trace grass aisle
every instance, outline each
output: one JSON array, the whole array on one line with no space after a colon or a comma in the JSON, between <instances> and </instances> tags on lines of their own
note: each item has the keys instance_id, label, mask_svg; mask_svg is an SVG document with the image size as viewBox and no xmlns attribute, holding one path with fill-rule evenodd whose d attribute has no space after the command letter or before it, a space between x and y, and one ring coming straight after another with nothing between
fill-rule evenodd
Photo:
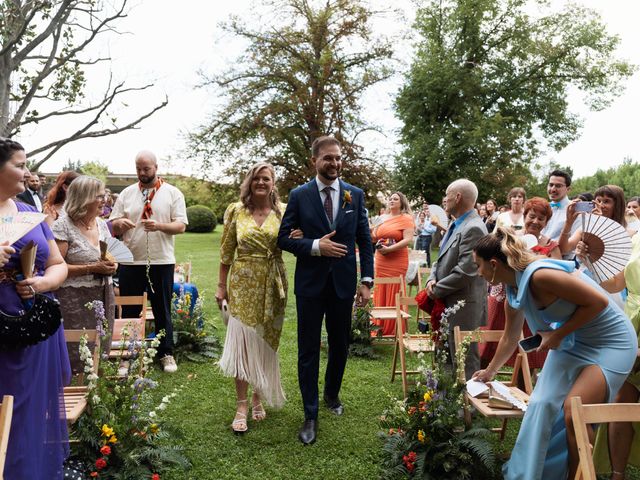
<instances>
[{"instance_id":1,"label":"grass aisle","mask_svg":"<svg viewBox=\"0 0 640 480\"><path fill-rule=\"evenodd\" d=\"M332 478L353 480L378 478L381 443L377 436L379 415L388 404L390 396L401 396L401 384L389 382L392 347L378 347L379 360L349 359L341 393L346 413L341 417L332 416L321 405L318 442L306 448L297 440L297 433L303 419L303 414L297 379L297 357L295 299L293 291L294 256L285 254L290 286L286 318L279 351L283 384L289 401L281 411L267 410L267 419L259 425L249 420L249 432L243 436L234 436L229 427L235 412L235 392L232 379L223 377L213 364L180 363L178 373L168 376L156 369L154 376L160 384L154 395L158 400L181 384L185 387L169 406L166 413L167 420L181 433L179 439L194 467L186 472L176 470L163 475L163 480L198 480L259 478L268 479L310 479ZM218 275L220 227L212 234L183 234L176 238L177 262L192 261L192 281L206 298L205 307L207 320L215 325L220 339L224 339L224 331L214 298ZM499 449L509 453L515 439L519 422L512 421L505 441ZM326 351L322 351L320 376L322 380L326 363ZM628 478L640 479L635 469Z\"/></svg>"}]
</instances>

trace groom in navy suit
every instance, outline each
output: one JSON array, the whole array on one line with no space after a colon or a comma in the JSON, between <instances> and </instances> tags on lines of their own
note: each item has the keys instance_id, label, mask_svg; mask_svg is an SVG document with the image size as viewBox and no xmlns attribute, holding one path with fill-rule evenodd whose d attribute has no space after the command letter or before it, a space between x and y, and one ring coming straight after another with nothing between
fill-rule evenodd
<instances>
[{"instance_id":1,"label":"groom in navy suit","mask_svg":"<svg viewBox=\"0 0 640 480\"><path fill-rule=\"evenodd\" d=\"M340 144L334 137L322 136L313 141L311 159L318 175L308 183L291 191L278 236L279 247L296 255L295 289L298 323L298 377L304 406L305 420L299 434L300 441L306 445L314 443L317 435L319 362L322 322L325 317L328 340L328 361L325 375L324 402L335 415L342 415L344 408L339 397L342 380L347 359L351 328L352 307L357 285L356 242L359 248L361 280L356 299L358 305L363 306L368 303L373 282L373 251L362 190L338 179L343 165ZM292 239L289 234L296 229L302 229L304 239Z\"/></svg>"}]
</instances>

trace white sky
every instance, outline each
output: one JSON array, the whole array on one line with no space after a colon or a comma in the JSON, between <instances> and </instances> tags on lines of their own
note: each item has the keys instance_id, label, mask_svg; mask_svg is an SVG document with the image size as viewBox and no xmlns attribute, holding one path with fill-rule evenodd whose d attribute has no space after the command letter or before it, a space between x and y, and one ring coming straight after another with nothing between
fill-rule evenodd
<instances>
[{"instance_id":1,"label":"white sky","mask_svg":"<svg viewBox=\"0 0 640 480\"><path fill-rule=\"evenodd\" d=\"M59 171L68 159L86 161L96 160L108 165L113 173L133 173L133 157L141 149L153 149L162 160L173 156L173 161L162 163L161 170L185 173L195 172L198 168L186 159L176 157L184 144L180 133L191 129L205 121L216 99L213 91L194 88L199 82L198 71L203 69L209 72L221 71L229 60L234 58L242 47L218 27L232 13L257 21L250 8L249 0L222 1L194 0L140 0L128 17L119 26L119 30L128 33L110 37L99 45L100 54L109 53L113 60L111 67L115 80L126 80L130 85L152 82L156 84L152 90L126 99L132 112L143 112L163 99L165 94L169 97L169 105L144 122L139 129L100 139L86 139L67 145L41 168L46 172ZM575 178L591 174L600 169L620 164L626 156L640 162L640 136L638 131L637 112L640 101L640 72L628 81L625 93L603 112L590 112L577 103L571 107L584 117L584 128L580 139L559 153L549 156L563 165L573 166ZM600 11L610 31L621 36L620 56L640 66L640 29L636 28L640 14L640 2L636 0L578 0L579 3ZM400 125L392 110L393 96L403 79L399 73L394 79L372 89L366 96L365 114L367 118L381 125L385 135L375 134L366 138L382 156L398 151L395 132ZM23 131L21 139L29 150L70 131L66 122L62 125ZM389 17L376 23L376 27L395 34L413 22L413 4L408 0L393 3L404 6L407 18L403 21ZM108 72L102 71L89 76L87 92L89 98L102 93ZM383 8L390 4L385 0L375 0ZM399 56L406 60L408 52L402 51ZM552 0L557 5L565 0Z\"/></svg>"}]
</instances>

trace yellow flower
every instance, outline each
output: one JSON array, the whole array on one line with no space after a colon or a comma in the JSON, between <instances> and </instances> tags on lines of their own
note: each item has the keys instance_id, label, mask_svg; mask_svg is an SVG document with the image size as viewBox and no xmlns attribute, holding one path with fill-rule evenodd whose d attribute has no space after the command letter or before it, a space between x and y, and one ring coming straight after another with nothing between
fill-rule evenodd
<instances>
[{"instance_id":1,"label":"yellow flower","mask_svg":"<svg viewBox=\"0 0 640 480\"><path fill-rule=\"evenodd\" d=\"M102 436L109 437L113 436L114 434L114 432L112 428L111 428L106 424L104 424L101 429L102 435Z\"/></svg>"},{"instance_id":2,"label":"yellow flower","mask_svg":"<svg viewBox=\"0 0 640 480\"><path fill-rule=\"evenodd\" d=\"M150 429L151 433L155 434L159 431L159 427L156 423L150 425Z\"/></svg>"},{"instance_id":3,"label":"yellow flower","mask_svg":"<svg viewBox=\"0 0 640 480\"><path fill-rule=\"evenodd\" d=\"M428 391L424 394L424 398L423 396L425 402L429 402L431 400L432 396L432 391Z\"/></svg>"},{"instance_id":4,"label":"yellow flower","mask_svg":"<svg viewBox=\"0 0 640 480\"><path fill-rule=\"evenodd\" d=\"M418 437L417 435L418 441L420 441L421 443L425 443L426 438L423 430L419 430L418 433Z\"/></svg>"},{"instance_id":5,"label":"yellow flower","mask_svg":"<svg viewBox=\"0 0 640 480\"><path fill-rule=\"evenodd\" d=\"M114 435L113 435L109 438L108 442L113 444L117 443L118 440L116 436Z\"/></svg>"},{"instance_id":6,"label":"yellow flower","mask_svg":"<svg viewBox=\"0 0 640 480\"><path fill-rule=\"evenodd\" d=\"M349 190L345 190L343 196L343 203L342 208L344 209L347 203L351 203L352 201L351 193Z\"/></svg>"}]
</instances>

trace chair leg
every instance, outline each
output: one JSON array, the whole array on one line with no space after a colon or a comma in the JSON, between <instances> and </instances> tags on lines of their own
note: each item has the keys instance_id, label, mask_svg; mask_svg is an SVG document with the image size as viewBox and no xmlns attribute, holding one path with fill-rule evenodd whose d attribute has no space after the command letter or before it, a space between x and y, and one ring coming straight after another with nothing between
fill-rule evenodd
<instances>
[{"instance_id":1,"label":"chair leg","mask_svg":"<svg viewBox=\"0 0 640 480\"><path fill-rule=\"evenodd\" d=\"M397 369L397 363L398 345L398 341L397 338L394 346L394 350L392 363L391 378L390 382L393 383L394 381L395 376L397 372L396 367Z\"/></svg>"},{"instance_id":2,"label":"chair leg","mask_svg":"<svg viewBox=\"0 0 640 480\"><path fill-rule=\"evenodd\" d=\"M507 423L508 419L504 418L502 422L502 427L500 431L500 439L501 441L505 439L504 438L506 433Z\"/></svg>"},{"instance_id":3,"label":"chair leg","mask_svg":"<svg viewBox=\"0 0 640 480\"><path fill-rule=\"evenodd\" d=\"M469 427L472 425L472 421L471 417L470 406L467 398L465 397L463 404L464 421L466 426Z\"/></svg>"},{"instance_id":4,"label":"chair leg","mask_svg":"<svg viewBox=\"0 0 640 480\"><path fill-rule=\"evenodd\" d=\"M403 391L405 400L408 396L408 385L407 376L406 361L404 349L404 345L399 345L400 339L397 343L399 351L401 368L401 372Z\"/></svg>"}]
</instances>

